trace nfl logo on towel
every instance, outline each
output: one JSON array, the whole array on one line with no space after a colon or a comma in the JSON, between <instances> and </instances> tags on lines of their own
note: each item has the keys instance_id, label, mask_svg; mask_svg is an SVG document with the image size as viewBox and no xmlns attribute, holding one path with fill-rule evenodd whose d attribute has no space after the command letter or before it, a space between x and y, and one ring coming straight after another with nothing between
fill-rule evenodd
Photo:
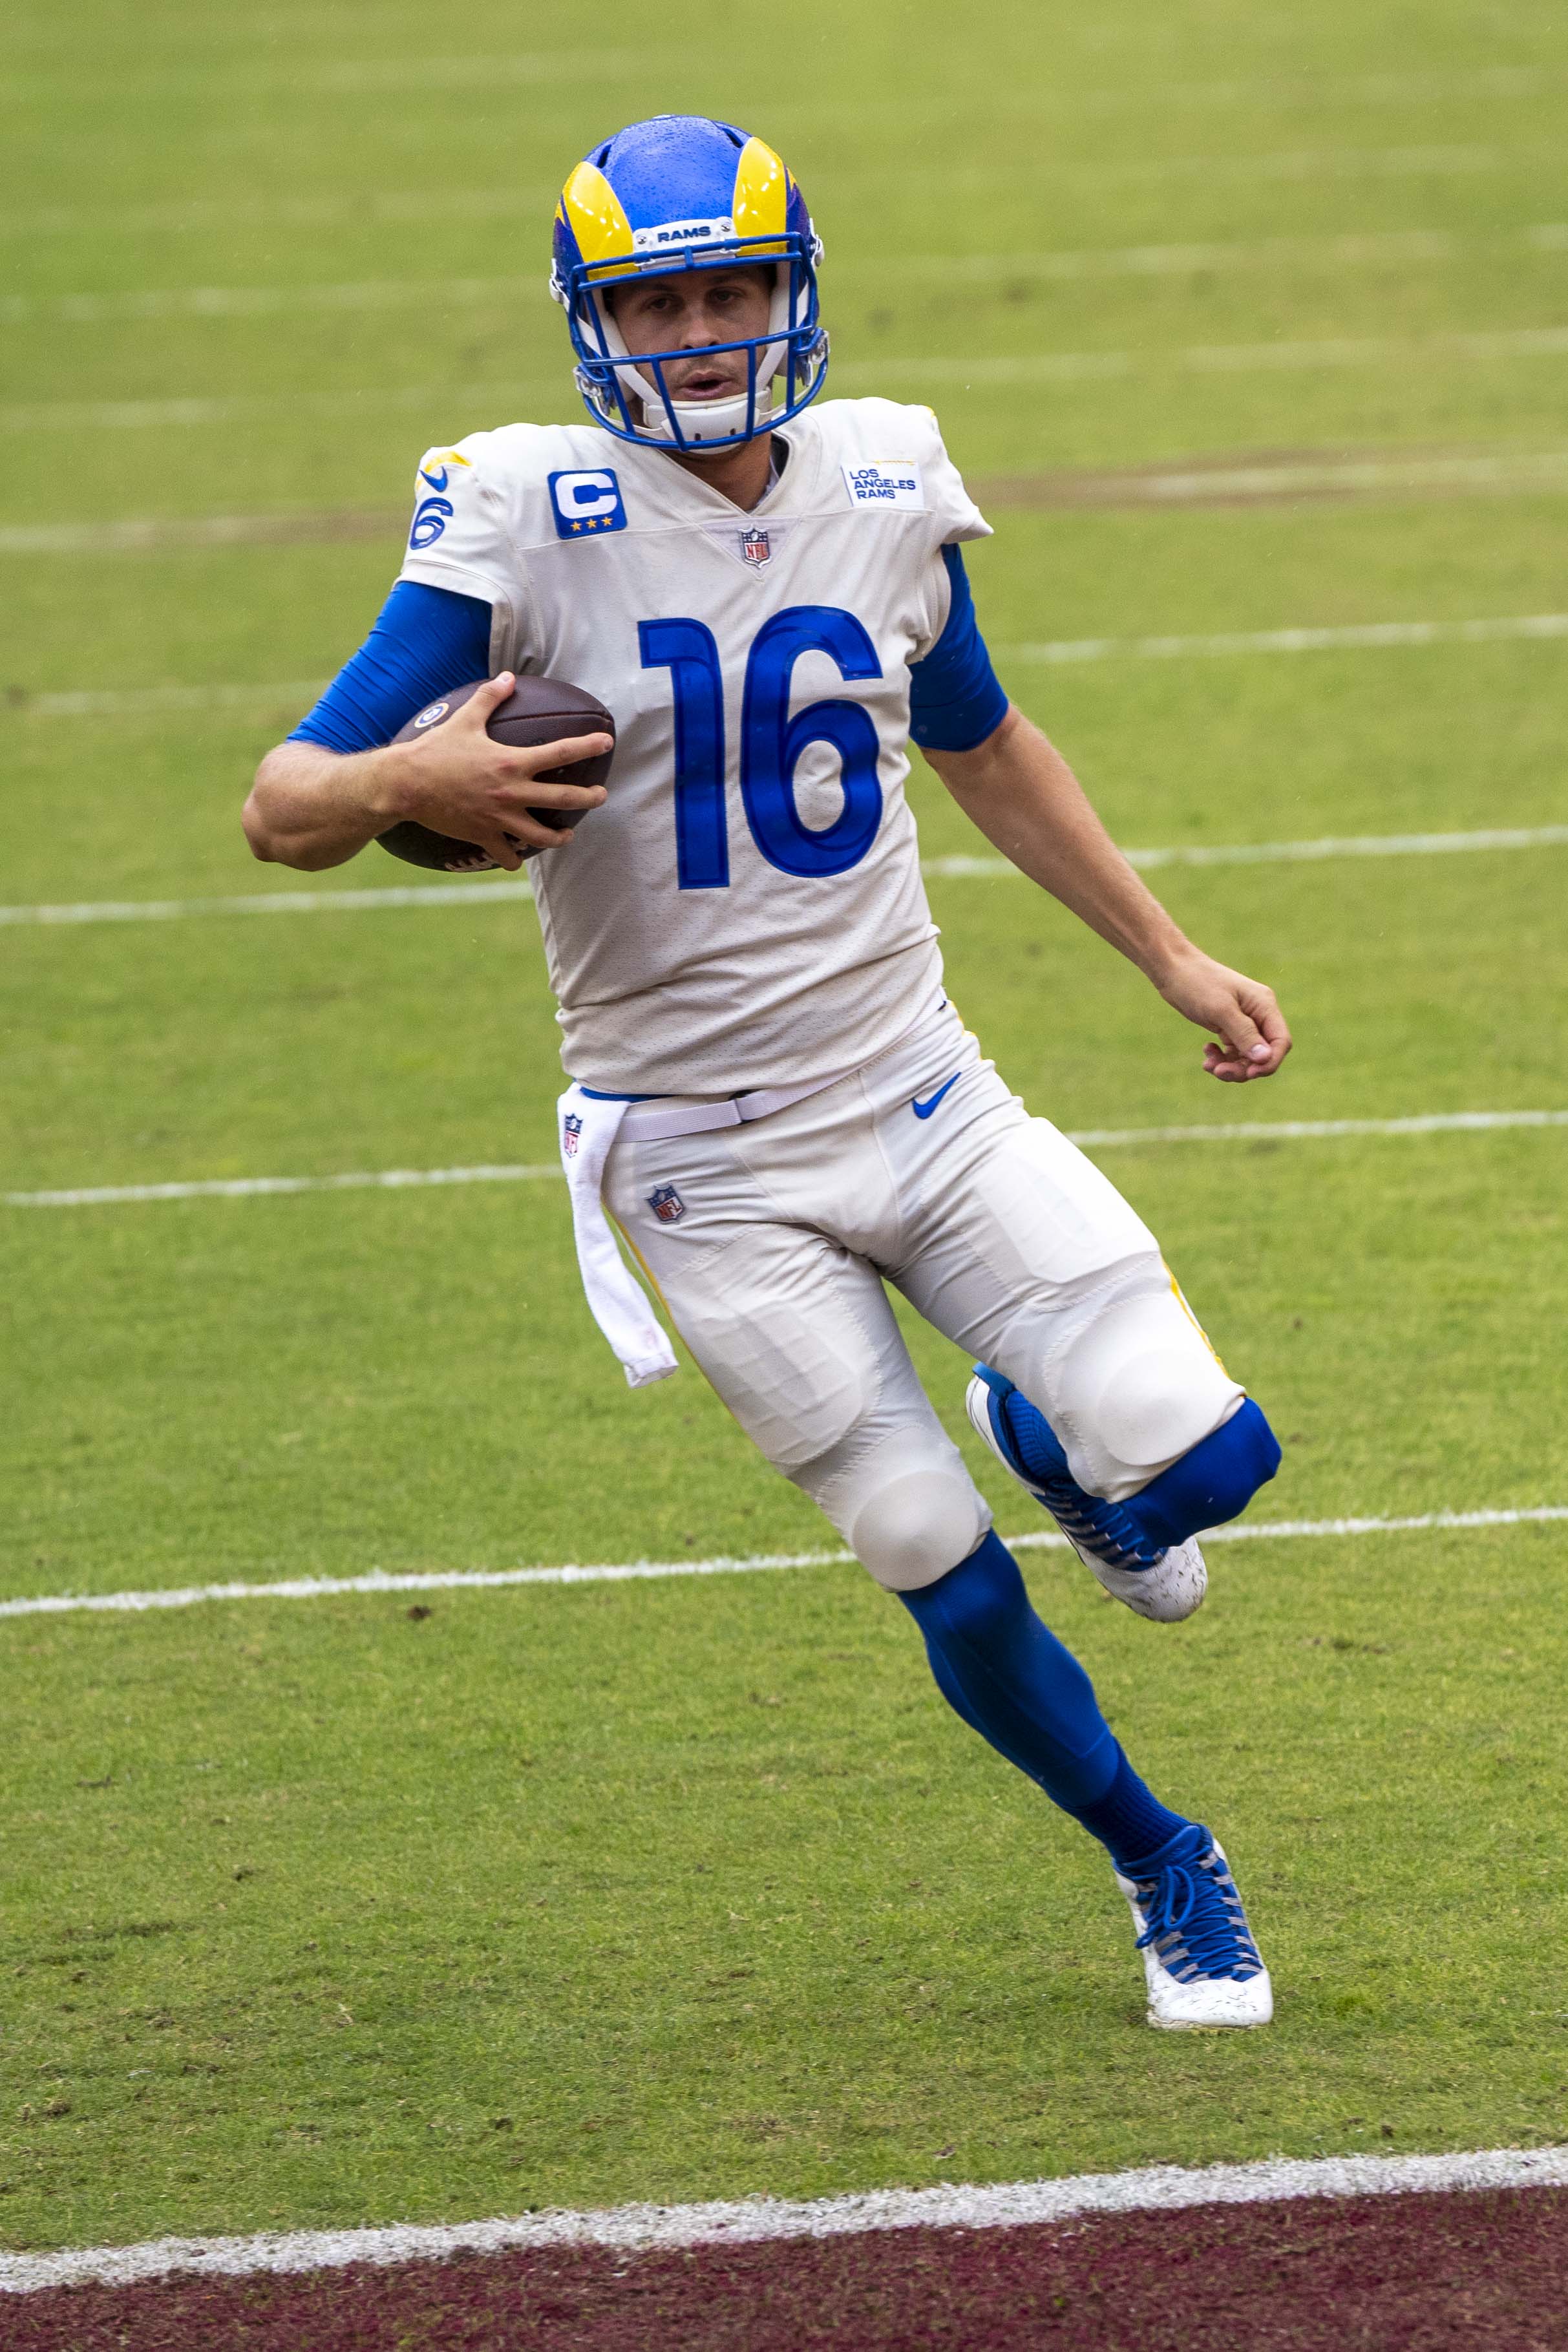
<instances>
[{"instance_id":1,"label":"nfl logo on towel","mask_svg":"<svg viewBox=\"0 0 1568 2352\"><path fill-rule=\"evenodd\" d=\"M770 562L772 553L769 533L764 530L753 527L743 530L739 535L739 546L742 558L748 564L760 569Z\"/></svg>"},{"instance_id":2,"label":"nfl logo on towel","mask_svg":"<svg viewBox=\"0 0 1568 2352\"><path fill-rule=\"evenodd\" d=\"M580 1115L569 1113L564 1116L563 1122L563 1146L565 1156L569 1158L576 1156L579 1150L583 1126L583 1120Z\"/></svg>"},{"instance_id":3,"label":"nfl logo on towel","mask_svg":"<svg viewBox=\"0 0 1568 2352\"><path fill-rule=\"evenodd\" d=\"M648 1195L648 1204L660 1221L668 1224L678 1223L686 1214L686 1205L674 1185L666 1185L658 1188Z\"/></svg>"}]
</instances>

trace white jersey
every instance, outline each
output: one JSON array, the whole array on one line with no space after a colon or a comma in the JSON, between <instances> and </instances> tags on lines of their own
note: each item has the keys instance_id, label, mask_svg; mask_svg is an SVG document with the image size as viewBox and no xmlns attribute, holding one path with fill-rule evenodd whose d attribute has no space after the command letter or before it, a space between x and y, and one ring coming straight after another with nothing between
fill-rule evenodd
<instances>
[{"instance_id":1,"label":"white jersey","mask_svg":"<svg viewBox=\"0 0 1568 2352\"><path fill-rule=\"evenodd\" d=\"M593 692L616 717L617 741L607 801L583 824L571 848L531 864L568 1072L586 1087L617 1094L722 1094L798 1084L869 1061L907 1032L940 989L941 965L907 797L910 672L942 633L952 593L942 546L989 535L926 409L868 399L819 404L786 426L787 465L756 509L746 513L658 449L626 444L595 426L512 425L429 453L422 465L405 578L487 600L493 609L490 667L554 677Z\"/></svg>"}]
</instances>

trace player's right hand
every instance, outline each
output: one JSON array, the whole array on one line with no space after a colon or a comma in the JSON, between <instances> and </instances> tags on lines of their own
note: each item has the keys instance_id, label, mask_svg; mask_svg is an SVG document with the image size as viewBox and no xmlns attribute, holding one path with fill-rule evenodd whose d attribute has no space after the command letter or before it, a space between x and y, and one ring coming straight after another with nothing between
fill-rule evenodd
<instances>
[{"instance_id":1,"label":"player's right hand","mask_svg":"<svg viewBox=\"0 0 1568 2352\"><path fill-rule=\"evenodd\" d=\"M514 674L503 671L477 690L461 708L416 742L388 747L393 822L412 819L437 832L477 844L507 871L521 866L523 850L558 850L571 844L573 833L541 823L530 809L590 810L604 803L605 789L538 781L542 773L612 751L614 739L601 732L522 749L498 744L485 732L489 717L514 692Z\"/></svg>"}]
</instances>

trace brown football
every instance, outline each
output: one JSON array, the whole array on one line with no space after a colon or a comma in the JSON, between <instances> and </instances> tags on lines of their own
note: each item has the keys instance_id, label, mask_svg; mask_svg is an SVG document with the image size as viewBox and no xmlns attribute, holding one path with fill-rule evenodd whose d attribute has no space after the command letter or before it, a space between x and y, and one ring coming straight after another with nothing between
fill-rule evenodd
<instances>
[{"instance_id":1,"label":"brown football","mask_svg":"<svg viewBox=\"0 0 1568 2352\"><path fill-rule=\"evenodd\" d=\"M570 683L519 674L514 692L491 714L486 728L490 739L508 747L529 748L573 737L602 732L616 736L614 717L591 695ZM416 822L404 820L377 837L382 846L404 861L440 872L462 873L495 870L495 860L479 845L443 835ZM395 742L413 741L444 722L488 681L479 679L459 687L425 707L397 732ZM614 753L605 754L542 772L538 781L595 786L606 782ZM538 808L529 811L538 821L560 831L572 829L593 811ZM531 847L522 846L524 858L535 854Z\"/></svg>"}]
</instances>

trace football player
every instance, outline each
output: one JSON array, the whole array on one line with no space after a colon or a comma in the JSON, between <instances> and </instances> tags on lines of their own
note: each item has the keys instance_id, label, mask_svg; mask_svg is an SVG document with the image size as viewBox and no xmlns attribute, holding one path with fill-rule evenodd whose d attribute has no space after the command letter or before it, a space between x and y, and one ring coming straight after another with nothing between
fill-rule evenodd
<instances>
[{"instance_id":1,"label":"football player","mask_svg":"<svg viewBox=\"0 0 1568 2352\"><path fill-rule=\"evenodd\" d=\"M1105 1723L1086 1674L1038 1616L960 1455L915 1378L884 1285L978 1358L966 1404L976 1431L1108 1591L1146 1619L1186 1617L1205 1590L1198 1532L1239 1513L1280 1458L1266 1419L1215 1358L1144 1223L1090 1160L1013 1097L947 1000L905 787L910 737L972 821L1013 863L1134 962L1172 1007L1208 1033L1206 1070L1231 1084L1271 1076L1290 1046L1273 993L1191 944L1117 851L1061 757L1002 691L976 625L961 547L989 534L927 409L873 398L820 403L828 350L817 307L820 246L795 181L763 140L702 117L665 116L628 126L573 170L556 212L552 289L565 312L588 422L479 431L422 459L404 570L365 645L256 779L245 822L256 855L311 870L338 865L405 818L477 844L507 870L529 855L568 1072L561 1139L588 1299L635 1385L675 1369L669 1344L608 1233L606 1206L706 1376L770 1462L816 1502L865 1567L911 1614L942 1693L961 1717L1105 1846L1132 1911L1154 2025L1256 2027L1271 2016L1271 1989L1217 1837L1150 1790ZM618 729L610 792L538 776L610 748L603 735L510 751L484 732L519 671L569 680L600 698ZM484 676L491 682L416 740L391 740L431 699ZM529 808L594 812L579 832L555 831Z\"/></svg>"}]
</instances>

